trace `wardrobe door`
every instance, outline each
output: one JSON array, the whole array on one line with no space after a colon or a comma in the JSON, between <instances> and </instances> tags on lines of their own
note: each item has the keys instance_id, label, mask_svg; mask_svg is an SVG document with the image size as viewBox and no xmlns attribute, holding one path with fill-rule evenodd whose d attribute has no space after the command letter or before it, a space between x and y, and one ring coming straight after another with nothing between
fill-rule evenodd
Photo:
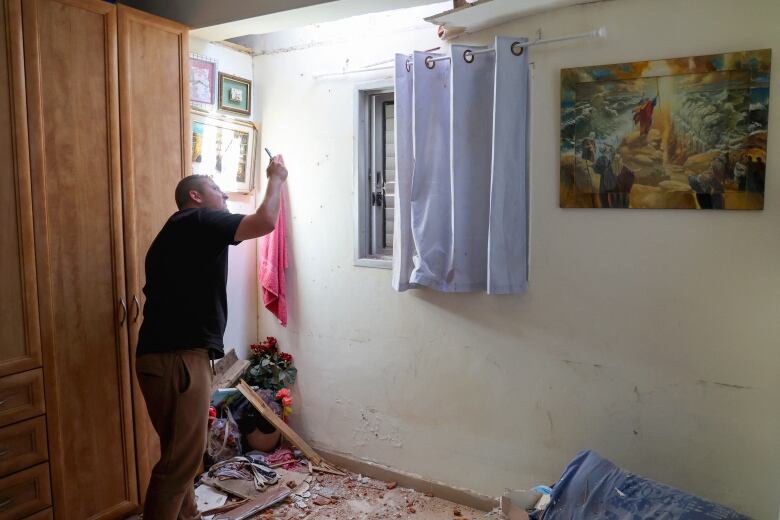
<instances>
[{"instance_id":1,"label":"wardrobe door","mask_svg":"<svg viewBox=\"0 0 780 520\"><path fill-rule=\"evenodd\" d=\"M119 129L116 7L100 0L23 0L23 18L33 189L43 360L54 511L57 519L120 518L137 507L138 501L133 431L124 268Z\"/></svg>"},{"instance_id":2,"label":"wardrobe door","mask_svg":"<svg viewBox=\"0 0 780 520\"><path fill-rule=\"evenodd\" d=\"M188 27L124 6L119 4L119 73L126 266L130 319L130 359L133 375L133 399L139 486L143 498L152 468L159 457L159 440L149 420L144 401L134 374L135 352L142 315L145 255L155 237L167 220L176 210L174 191L179 180L189 172L191 141L189 123L188 65Z\"/></svg>"},{"instance_id":3,"label":"wardrobe door","mask_svg":"<svg viewBox=\"0 0 780 520\"><path fill-rule=\"evenodd\" d=\"M37 292L36 288L33 233L26 103L24 87L24 68L22 50L21 6L19 0L0 0L0 274L0 373L0 377L39 367L42 363L38 327Z\"/></svg>"}]
</instances>

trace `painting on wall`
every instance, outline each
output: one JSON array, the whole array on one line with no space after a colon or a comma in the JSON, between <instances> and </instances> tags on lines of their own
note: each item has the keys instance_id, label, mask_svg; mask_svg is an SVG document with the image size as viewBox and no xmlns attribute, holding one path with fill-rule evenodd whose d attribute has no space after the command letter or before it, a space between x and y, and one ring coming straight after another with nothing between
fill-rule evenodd
<instances>
[{"instance_id":1,"label":"painting on wall","mask_svg":"<svg viewBox=\"0 0 780 520\"><path fill-rule=\"evenodd\" d=\"M251 110L251 81L238 77L219 72L219 109L245 115L249 115Z\"/></svg>"},{"instance_id":2,"label":"painting on wall","mask_svg":"<svg viewBox=\"0 0 780 520\"><path fill-rule=\"evenodd\" d=\"M190 102L208 105L214 104L214 94L216 82L216 62L208 57L195 54L190 54L190 76L189 80L190 88Z\"/></svg>"},{"instance_id":3,"label":"painting on wall","mask_svg":"<svg viewBox=\"0 0 780 520\"><path fill-rule=\"evenodd\" d=\"M560 206L565 208L739 209L763 209L766 168L771 51L767 49L713 55L565 69L561 74Z\"/></svg>"},{"instance_id":4,"label":"painting on wall","mask_svg":"<svg viewBox=\"0 0 780 520\"><path fill-rule=\"evenodd\" d=\"M211 176L219 187L226 192L248 193L252 188L255 139L255 127L251 122L235 121L194 111L191 116L192 132L192 173Z\"/></svg>"}]
</instances>

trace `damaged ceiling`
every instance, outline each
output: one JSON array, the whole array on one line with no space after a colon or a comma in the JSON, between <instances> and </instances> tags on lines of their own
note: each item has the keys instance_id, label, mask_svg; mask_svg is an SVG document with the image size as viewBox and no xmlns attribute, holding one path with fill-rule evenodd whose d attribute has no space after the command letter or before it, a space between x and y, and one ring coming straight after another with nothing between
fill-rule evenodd
<instances>
[{"instance_id":1,"label":"damaged ceiling","mask_svg":"<svg viewBox=\"0 0 780 520\"><path fill-rule=\"evenodd\" d=\"M211 0L119 0L124 4L191 26L193 36L209 41L223 41L250 35L259 35L371 13L441 3L427 0L224 0L217 2ZM426 18L430 23L452 27L462 27L470 32L501 23L520 17L581 3L587 3L600 0L477 0L460 8L444 9L441 13Z\"/></svg>"}]
</instances>

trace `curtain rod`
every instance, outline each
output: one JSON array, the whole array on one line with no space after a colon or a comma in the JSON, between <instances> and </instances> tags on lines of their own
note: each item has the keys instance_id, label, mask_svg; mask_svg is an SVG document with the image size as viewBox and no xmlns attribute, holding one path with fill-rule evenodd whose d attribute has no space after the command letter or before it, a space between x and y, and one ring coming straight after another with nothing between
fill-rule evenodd
<instances>
[{"instance_id":1,"label":"curtain rod","mask_svg":"<svg viewBox=\"0 0 780 520\"><path fill-rule=\"evenodd\" d=\"M578 34L523 42L517 42L512 45L513 49L517 48L522 49L528 47L570 40L589 38L604 38L607 34L607 28L603 26L595 30ZM387 66L371 67L339 72L322 74L313 76L314 79L319 79L329 77L341 76L374 71L387 70L394 68L394 65L385 65ZM495 49L479 49L481 50L468 51L473 55L495 52ZM446 60L450 60L452 56L441 56L437 57L430 57L430 62Z\"/></svg>"}]
</instances>

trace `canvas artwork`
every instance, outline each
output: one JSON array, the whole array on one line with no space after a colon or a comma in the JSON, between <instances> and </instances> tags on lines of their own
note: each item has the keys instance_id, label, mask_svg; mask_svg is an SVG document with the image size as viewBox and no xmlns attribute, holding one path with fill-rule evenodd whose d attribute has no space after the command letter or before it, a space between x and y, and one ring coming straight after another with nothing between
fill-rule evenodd
<instances>
[{"instance_id":1,"label":"canvas artwork","mask_svg":"<svg viewBox=\"0 0 780 520\"><path fill-rule=\"evenodd\" d=\"M561 70L560 206L566 208L763 209L766 168L771 50L767 49L703 56L566 69Z\"/></svg>"},{"instance_id":2,"label":"canvas artwork","mask_svg":"<svg viewBox=\"0 0 780 520\"><path fill-rule=\"evenodd\" d=\"M252 187L252 167L254 159L254 129L253 124L223 119L205 114L192 112L192 174L210 175L224 192L249 192Z\"/></svg>"}]
</instances>

